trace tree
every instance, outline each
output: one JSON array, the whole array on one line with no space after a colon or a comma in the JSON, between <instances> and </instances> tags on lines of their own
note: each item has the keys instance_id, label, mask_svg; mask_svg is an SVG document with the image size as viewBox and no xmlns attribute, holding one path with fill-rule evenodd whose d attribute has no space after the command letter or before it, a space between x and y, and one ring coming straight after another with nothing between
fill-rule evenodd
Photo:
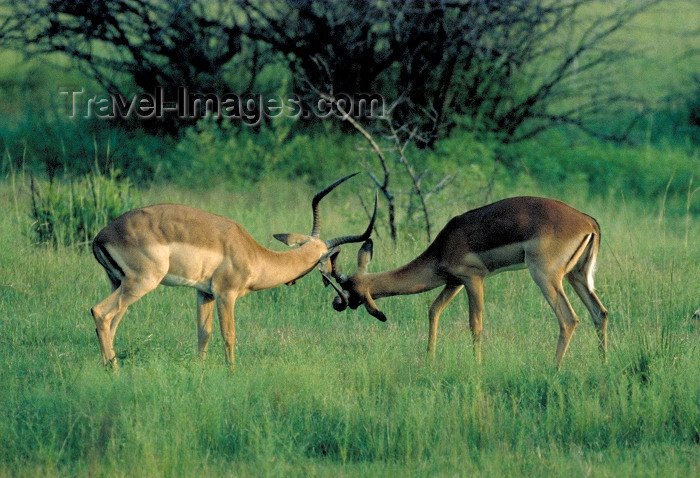
<instances>
[{"instance_id":1,"label":"tree","mask_svg":"<svg viewBox=\"0 0 700 478\"><path fill-rule=\"evenodd\" d=\"M233 66L246 63L250 66L249 85L253 82L257 71L256 59L259 45L246 45L237 20L238 8L233 4L185 0L170 2L153 2L142 0L118 0L112 1L78 0L67 2L59 0L25 2L13 0L11 13L0 23L0 30L6 43L32 55L63 53L72 58L79 69L99 83L106 93L117 95L125 101L135 89L152 94L158 86L173 96L178 87L187 88L191 91L222 92L230 88L228 74ZM154 131L163 130L173 133L185 123L175 116L168 116L169 121L158 121L151 123L149 128Z\"/></svg>"},{"instance_id":2,"label":"tree","mask_svg":"<svg viewBox=\"0 0 700 478\"><path fill-rule=\"evenodd\" d=\"M611 139L624 139L639 116L634 116L609 130L600 127L600 118L633 105L636 111L643 100L621 92L620 85L615 85L609 71L630 54L630 46L609 42L611 36L652 3L623 2L605 8L604 12L593 11L586 1L554 2L522 0L500 1L472 0L446 0L431 2L405 2L401 0L362 2L315 2L303 1L269 3L249 1L246 5L251 17L246 34L271 45L288 58L300 90L306 81L315 88L333 94L363 91L379 92L391 102L402 96L404 100L394 114L401 123L418 123L429 147L436 139L446 136L454 126L456 117L468 118L471 127L490 134L496 133L505 141L517 141L534 136L551 125L571 124L595 135Z\"/></svg>"},{"instance_id":3,"label":"tree","mask_svg":"<svg viewBox=\"0 0 700 478\"><path fill-rule=\"evenodd\" d=\"M267 64L286 65L292 73L295 93L309 93L313 88L332 93L379 93L391 103L401 99L393 115L402 124L416 124L428 147L453 129L458 117L483 134L496 134L504 141L517 141L534 136L551 125L570 124L603 138L624 139L639 115L629 115L611 128L599 120L625 110L644 111L643 99L626 94L610 73L630 51L630 47L609 40L637 14L653 2L618 2L603 5L577 0L564 2L520 0L477 0L329 2L298 0L287 2L246 0L241 2L115 0L107 2L92 0L30 2L14 1L9 15L0 20L0 33L8 43L36 54L64 52L109 92L124 95L130 87L149 92L159 85L167 90L182 87L215 94L231 90L252 92L258 72ZM157 124L171 132L183 125L175 119L173 124Z\"/></svg>"}]
</instances>

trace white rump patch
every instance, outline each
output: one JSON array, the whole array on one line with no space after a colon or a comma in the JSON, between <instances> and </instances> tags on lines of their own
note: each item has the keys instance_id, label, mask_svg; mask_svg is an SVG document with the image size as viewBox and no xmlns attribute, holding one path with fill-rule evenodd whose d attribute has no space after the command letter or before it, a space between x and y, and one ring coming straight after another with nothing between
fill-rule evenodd
<instances>
[{"instance_id":1,"label":"white rump patch","mask_svg":"<svg viewBox=\"0 0 700 478\"><path fill-rule=\"evenodd\" d=\"M597 257L592 255L588 265L587 274L587 285L590 291L594 291L594 275L596 267Z\"/></svg>"}]
</instances>

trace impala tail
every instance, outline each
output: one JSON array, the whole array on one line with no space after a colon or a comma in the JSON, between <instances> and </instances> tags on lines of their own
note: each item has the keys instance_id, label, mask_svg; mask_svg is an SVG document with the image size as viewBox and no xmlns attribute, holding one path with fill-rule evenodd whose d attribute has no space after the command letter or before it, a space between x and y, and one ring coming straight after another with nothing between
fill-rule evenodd
<instances>
[{"instance_id":1,"label":"impala tail","mask_svg":"<svg viewBox=\"0 0 700 478\"><path fill-rule=\"evenodd\" d=\"M112 285L113 289L115 289L120 286L121 281L124 276L124 272L120 266L116 262L103 245L101 245L97 236L92 243L92 248L93 254L97 261L104 269Z\"/></svg>"}]
</instances>

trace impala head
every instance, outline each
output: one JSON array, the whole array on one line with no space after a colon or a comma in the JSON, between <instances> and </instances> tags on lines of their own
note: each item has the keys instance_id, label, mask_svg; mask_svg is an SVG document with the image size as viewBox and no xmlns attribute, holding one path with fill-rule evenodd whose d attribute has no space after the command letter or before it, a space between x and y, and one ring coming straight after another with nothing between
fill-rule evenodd
<instances>
[{"instance_id":1,"label":"impala head","mask_svg":"<svg viewBox=\"0 0 700 478\"><path fill-rule=\"evenodd\" d=\"M313 224L311 233L308 235L293 233L276 234L272 235L278 240L289 246L298 246L316 251L319 258L320 266L320 270L327 275L331 273L331 266L328 259L331 255L339 250L340 245L344 244L364 241L369 237L373 228L375 216L373 216L367 229L363 234L343 236L327 240L320 239L321 225L319 208L319 204L322 199L335 188L345 181L359 173L354 173L339 179L314 195L312 202ZM375 205L375 215L376 217L376 203ZM294 284L293 280L289 285Z\"/></svg>"},{"instance_id":2,"label":"impala head","mask_svg":"<svg viewBox=\"0 0 700 478\"><path fill-rule=\"evenodd\" d=\"M339 271L337 265L337 257L340 250L332 252L330 256L331 272L332 277L337 281L338 285L334 284L328 276L324 274L325 282L331 284L338 294L334 299L333 304L334 309L339 312L344 310L349 306L352 310L357 309L360 305L364 305L368 313L384 323L388 318L378 309L371 295L368 282L364 279L367 275L367 267L372 257L373 251L373 243L371 239L367 238L361 247L358 253L358 265L356 270L352 275L347 276Z\"/></svg>"}]
</instances>

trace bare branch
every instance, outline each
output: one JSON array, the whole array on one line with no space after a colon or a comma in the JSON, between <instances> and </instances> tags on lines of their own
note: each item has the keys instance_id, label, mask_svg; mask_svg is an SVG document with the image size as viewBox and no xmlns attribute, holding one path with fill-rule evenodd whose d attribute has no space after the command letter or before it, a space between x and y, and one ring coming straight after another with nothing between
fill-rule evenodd
<instances>
[{"instance_id":1,"label":"bare branch","mask_svg":"<svg viewBox=\"0 0 700 478\"><path fill-rule=\"evenodd\" d=\"M334 104L343 117L341 118L349 123L369 142L373 150L379 159L383 171L384 177L383 181L379 181L370 171L369 177L375 182L388 202L389 206L389 216L390 234L395 244L397 239L397 234L395 222L395 212L394 197L389 188L390 172L383 152L370 133L351 116L341 105L337 103L333 97L325 93L320 93L322 98Z\"/></svg>"},{"instance_id":2,"label":"bare branch","mask_svg":"<svg viewBox=\"0 0 700 478\"><path fill-rule=\"evenodd\" d=\"M406 148L412 141L417 130L417 126L412 129L407 139L402 143L397 130L395 128L391 116L387 115L386 120L388 127L399 155L398 161L402 164L413 183L415 195L419 198L425 222L425 229L428 243L432 240L431 233L431 224L426 199L421 188L420 183L415 173L413 168L406 157L405 152Z\"/></svg>"}]
</instances>

